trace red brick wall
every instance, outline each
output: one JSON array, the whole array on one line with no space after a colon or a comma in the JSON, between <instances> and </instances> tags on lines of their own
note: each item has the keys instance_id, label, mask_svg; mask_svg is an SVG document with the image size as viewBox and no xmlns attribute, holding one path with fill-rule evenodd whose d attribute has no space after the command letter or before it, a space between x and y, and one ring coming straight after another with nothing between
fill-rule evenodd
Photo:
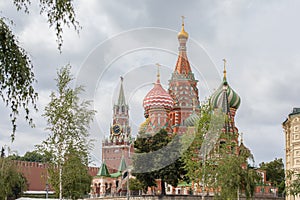
<instances>
[{"instance_id":1,"label":"red brick wall","mask_svg":"<svg viewBox=\"0 0 300 200\"><path fill-rule=\"evenodd\" d=\"M43 163L34 162L20 161L16 161L17 167L22 174L26 177L28 184L28 191L44 191L46 186L47 170L47 165ZM98 172L99 168L97 167L89 167L89 173L91 176L95 176Z\"/></svg>"}]
</instances>

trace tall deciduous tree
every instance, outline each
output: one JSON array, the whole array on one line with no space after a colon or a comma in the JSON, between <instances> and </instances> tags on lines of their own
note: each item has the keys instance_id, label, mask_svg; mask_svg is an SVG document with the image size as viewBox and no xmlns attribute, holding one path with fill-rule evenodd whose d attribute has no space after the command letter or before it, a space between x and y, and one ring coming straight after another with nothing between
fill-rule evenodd
<instances>
[{"instance_id":1,"label":"tall deciduous tree","mask_svg":"<svg viewBox=\"0 0 300 200\"><path fill-rule=\"evenodd\" d=\"M228 142L231 141L235 135L221 131L227 119L221 112L217 111L212 112L212 111L209 105L203 105L201 109L201 116L196 125L195 137L188 149L184 154L183 157L187 174L191 181L202 187L203 194L205 193L204 189L213 189L215 194L215 199L237 199L239 192L244 191L247 198L249 198L253 195L256 182L260 179L255 170L246 168L248 159L252 159L253 157L250 151L245 147L237 153L235 150L237 148L236 144ZM227 142L223 143L219 143L219 137L226 140Z\"/></svg>"},{"instance_id":2,"label":"tall deciduous tree","mask_svg":"<svg viewBox=\"0 0 300 200\"><path fill-rule=\"evenodd\" d=\"M88 168L88 164L87 155L86 155L82 152L77 152L71 149L66 156L66 160L62 168L63 192L63 196L72 199L79 199L85 197L82 195L87 195L90 191L90 187L92 179L92 178L89 174Z\"/></svg>"},{"instance_id":3,"label":"tall deciduous tree","mask_svg":"<svg viewBox=\"0 0 300 200\"><path fill-rule=\"evenodd\" d=\"M30 112L31 108L36 109L37 94L32 86L35 81L34 74L32 70L33 67L31 63L29 58L24 50L19 45L17 40L14 35L11 31L8 26L4 21L4 19L0 17L0 84L0 96L7 107L11 108L10 115L12 126L12 132L11 137L12 141L14 140L17 123L17 118L21 110L25 111L25 119L30 123L28 124L33 125L32 117L30 119Z\"/></svg>"},{"instance_id":4,"label":"tall deciduous tree","mask_svg":"<svg viewBox=\"0 0 300 200\"><path fill-rule=\"evenodd\" d=\"M183 167L183 163L181 159L180 152L180 137L175 137L167 133L167 131L162 128L159 132L154 135L150 135L137 138L134 144L136 151L133 164L133 172L139 172L134 174L138 180L142 183L145 189L152 186L156 186L156 179L161 179L161 195L166 195L165 186L165 182L172 185L176 187L179 181L186 177L184 176L186 172ZM147 153L151 154L151 152L153 156L147 156Z\"/></svg>"},{"instance_id":5,"label":"tall deciduous tree","mask_svg":"<svg viewBox=\"0 0 300 200\"><path fill-rule=\"evenodd\" d=\"M27 187L27 183L26 179L17 169L14 162L8 158L1 157L0 160L0 200L5 200L9 198L15 199L20 197L24 190L25 191Z\"/></svg>"},{"instance_id":6,"label":"tall deciduous tree","mask_svg":"<svg viewBox=\"0 0 300 200\"><path fill-rule=\"evenodd\" d=\"M284 192L285 188L285 179L284 166L282 158L277 159L276 157L275 160L268 162L263 162L259 164L260 168L266 171L266 177L267 181L270 181L273 185L277 186L279 190L278 193L281 194Z\"/></svg>"},{"instance_id":7,"label":"tall deciduous tree","mask_svg":"<svg viewBox=\"0 0 300 200\"><path fill-rule=\"evenodd\" d=\"M76 152L82 159L83 164L87 165L87 157L85 157L92 146L90 140L88 139L89 135L89 126L95 113L94 110L89 109L90 101L80 100L79 95L84 89L81 87L71 88L70 84L73 78L70 73L70 66L65 66L60 69L57 74L58 75L57 82L57 92L52 92L50 96L51 100L49 104L46 106L44 116L47 120L48 125L47 128L50 132L48 137L38 148L47 154L51 154L51 164L54 169L53 172L57 172L59 174L52 173L52 179L50 176L50 183L58 177L59 183L59 198L62 199L63 189L63 168L70 156L70 152ZM77 173L74 169L73 173ZM59 170L55 170L56 167Z\"/></svg>"}]
</instances>

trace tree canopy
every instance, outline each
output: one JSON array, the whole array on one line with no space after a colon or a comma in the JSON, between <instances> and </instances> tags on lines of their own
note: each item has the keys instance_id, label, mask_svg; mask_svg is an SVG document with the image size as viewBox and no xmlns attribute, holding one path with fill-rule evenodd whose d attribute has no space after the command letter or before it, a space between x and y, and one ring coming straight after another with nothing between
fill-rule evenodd
<instances>
[{"instance_id":1,"label":"tree canopy","mask_svg":"<svg viewBox=\"0 0 300 200\"><path fill-rule=\"evenodd\" d=\"M135 151L135 155L133 159L133 170L134 174L139 182L141 182L145 189L152 186L156 186L156 179L161 179L161 196L166 194L164 182L165 182L176 187L178 183L178 181L184 179L186 172L183 167L183 163L181 159L180 152L179 140L180 138L173 135L168 134L166 130L162 129L159 132L153 135L145 135L138 137L134 143ZM147 156L147 154L150 155L152 156Z\"/></svg>"},{"instance_id":2,"label":"tree canopy","mask_svg":"<svg viewBox=\"0 0 300 200\"><path fill-rule=\"evenodd\" d=\"M201 191L203 195L212 189L216 199L236 199L239 193L243 191L248 199L253 195L256 182L259 180L259 176L253 168L247 168L247 160L254 158L249 150L245 146L243 150L238 148L237 144L231 142L236 135L225 131L225 133L223 128L228 118L220 112L216 110L212 111L209 105L203 105L201 109L201 115L199 120L195 126L194 139L186 152L184 153L183 158L188 177L199 186L198 191ZM227 141L222 143L221 144L220 139Z\"/></svg>"},{"instance_id":3,"label":"tree canopy","mask_svg":"<svg viewBox=\"0 0 300 200\"><path fill-rule=\"evenodd\" d=\"M32 162L42 162L44 163L50 161L50 159L49 155L41 154L39 151L35 150L33 151L28 151L23 155L25 156L21 156L17 154L13 154L8 156L11 160L16 160Z\"/></svg>"},{"instance_id":4,"label":"tree canopy","mask_svg":"<svg viewBox=\"0 0 300 200\"><path fill-rule=\"evenodd\" d=\"M17 125L17 120L20 113L25 113L25 119L29 124L30 126L34 126L33 120L30 114L33 110L37 110L36 102L38 97L38 95L33 86L36 80L33 70L33 66L27 53L20 45L15 34L12 30L11 25L14 19L8 19L2 16L1 17L2 12L0 10L0 87L0 95L6 107L10 108L10 112L9 116L11 120L12 126L11 140L14 141ZM54 27L57 39L58 49L61 51L63 40L62 34L65 26L69 27L72 26L78 33L80 26L76 18L73 0L38 0L41 14L46 16L50 27ZM29 15L30 11L31 0L12 0L13 3L18 11L22 10Z\"/></svg>"},{"instance_id":5,"label":"tree canopy","mask_svg":"<svg viewBox=\"0 0 300 200\"><path fill-rule=\"evenodd\" d=\"M25 113L25 119L30 123L28 124L33 125L33 121L29 114L30 114L32 108L37 110L36 105L37 96L38 96L33 87L33 84L36 80L33 71L33 67L29 58L27 54L24 49L20 47L18 42L15 36L10 29L3 18L0 17L0 84L0 96L6 106L10 108L10 115L12 126L12 132L11 136L12 142L14 139L17 126L17 120L21 108Z\"/></svg>"},{"instance_id":6,"label":"tree canopy","mask_svg":"<svg viewBox=\"0 0 300 200\"><path fill-rule=\"evenodd\" d=\"M66 159L62 167L62 179L63 197L66 197L70 199L79 199L83 197L90 192L90 187L92 178L89 174L87 162L87 155L83 155L82 152L78 152L71 150L65 155ZM50 184L54 186L55 191L59 191L59 172L57 168L50 168Z\"/></svg>"},{"instance_id":7,"label":"tree canopy","mask_svg":"<svg viewBox=\"0 0 300 200\"><path fill-rule=\"evenodd\" d=\"M284 166L282 158L277 159L276 157L273 161L267 162L263 162L259 164L259 168L266 171L266 180L271 182L273 185L277 186L279 190L278 193L281 194L284 192L285 188L285 177Z\"/></svg>"},{"instance_id":8,"label":"tree canopy","mask_svg":"<svg viewBox=\"0 0 300 200\"><path fill-rule=\"evenodd\" d=\"M1 168L0 173L0 200L5 200L9 198L15 199L20 197L21 194L26 190L27 186L27 182L26 178L21 174L23 173L18 172L17 168L15 164L11 159L2 157L0 159L0 164Z\"/></svg>"},{"instance_id":9,"label":"tree canopy","mask_svg":"<svg viewBox=\"0 0 300 200\"><path fill-rule=\"evenodd\" d=\"M55 185L57 180L59 180L59 187L53 187L55 188L59 188L56 192L61 199L63 194L64 178L63 169L67 167L66 164L72 164L71 160L78 163L79 161L86 166L88 165L88 152L92 149L92 144L89 139L89 128L90 124L93 119L95 112L94 110L89 109L90 105L90 101L82 100L79 98L79 94L83 91L82 85L73 89L70 85L73 79L70 70L71 66L64 66L57 73L57 77L56 81L57 85L57 91L51 93L49 103L45 108L45 112L43 115L47 120L47 129L50 133L47 139L37 146L40 151L50 156L50 168L52 168L50 175L50 183ZM73 158L71 152L75 152L77 156ZM71 172L76 175L76 169Z\"/></svg>"}]
</instances>

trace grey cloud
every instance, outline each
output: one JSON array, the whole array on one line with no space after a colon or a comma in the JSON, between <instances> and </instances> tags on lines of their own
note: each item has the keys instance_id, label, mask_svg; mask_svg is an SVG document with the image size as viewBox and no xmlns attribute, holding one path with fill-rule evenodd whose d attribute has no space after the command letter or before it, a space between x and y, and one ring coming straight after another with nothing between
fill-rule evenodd
<instances>
[{"instance_id":1,"label":"grey cloud","mask_svg":"<svg viewBox=\"0 0 300 200\"><path fill-rule=\"evenodd\" d=\"M131 118L138 123L143 120L142 100L150 85L134 92L135 86L128 79L132 79L137 72L142 76L149 75L149 83L155 79L155 71L140 72L134 70L134 66L145 66L150 63L160 62L166 66L163 79L168 80L176 61L176 55L146 51L128 54L121 59L117 60L101 82L97 78L93 79L90 74L97 74L103 65L82 73L80 66L100 64L99 59L103 58L110 59L109 54L114 53L132 43L138 42L138 37L132 37L114 44L102 51L94 52L95 48L106 39L123 31L143 27L161 27L179 31L181 25L180 16L186 15L186 30L190 35L188 46L188 54L191 64L195 63L193 70L199 82L199 87L201 101L211 93L204 84L206 80L211 90L217 87L221 81L222 67L222 59L227 57L228 63L227 67L229 84L242 97L242 103L237 113L236 122L240 130L244 132L245 143L253 152L257 163L284 156L283 146L284 142L281 123L294 106L299 106L299 81L300 67L298 37L300 29L295 22L299 17L297 9L299 2L291 1L275 1L269 2L259 1L190 1L186 2L169 0L161 1L152 0L140 1L77 1L77 14L83 28L79 36L71 30L65 30L64 35L65 42L62 55L58 53L53 30L49 29L44 18L34 21L38 13L35 7L29 16L15 11L9 3L0 3L0 9L6 15L15 19L16 25L14 29L23 45L29 52L33 59L35 73L38 80L37 87L40 94L41 108L47 103L50 91L55 90L55 83L56 69L60 66L70 63L76 76L80 74L87 91L84 97L93 97L95 92L94 87L102 88L105 93L96 94L95 108L100 109L96 117L106 122L101 131L96 118L91 130L92 137L96 138L99 144L104 134L108 134L111 118L107 117L112 115L112 107L118 91L119 75L127 76L124 83L127 90L127 98L132 105L130 112ZM31 138L33 143L38 143L44 136L45 123L43 118L37 116L38 128L30 130L25 124L20 124L18 131L26 137ZM176 31L169 41L163 41L163 35L153 34L151 39L153 43L158 44L162 43L177 52L177 46ZM32 148L31 144L21 143L19 139L13 146L23 152ZM9 132L10 127L4 125L8 121L2 118L0 122L2 128L1 141L9 142L2 133ZM100 160L101 150L99 145L95 145L94 155ZM194 47L193 39L204 47L201 51ZM7 111L1 109L1 114L8 117ZM35 34L45 34L45 39L40 35L35 39ZM101 98L105 95L109 96L108 100ZM92 60L88 61L89 56L95 56ZM266 148L267 141L270 148Z\"/></svg>"}]
</instances>

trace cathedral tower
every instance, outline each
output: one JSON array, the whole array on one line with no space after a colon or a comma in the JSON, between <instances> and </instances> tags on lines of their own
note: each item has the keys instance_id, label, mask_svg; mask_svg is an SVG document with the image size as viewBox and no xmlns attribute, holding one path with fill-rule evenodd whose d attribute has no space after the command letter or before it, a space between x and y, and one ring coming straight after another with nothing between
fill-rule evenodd
<instances>
[{"instance_id":1,"label":"cathedral tower","mask_svg":"<svg viewBox=\"0 0 300 200\"><path fill-rule=\"evenodd\" d=\"M143 101L144 111L145 109L146 124L144 124L142 132L150 134L154 134L158 132L162 128L168 130L166 131L171 132L171 130L169 122L169 113L173 107L174 102L172 98L168 93L162 86L160 82L159 65L157 63L158 67L157 78L156 82L153 87L148 93L145 97Z\"/></svg>"},{"instance_id":2,"label":"cathedral tower","mask_svg":"<svg viewBox=\"0 0 300 200\"><path fill-rule=\"evenodd\" d=\"M222 132L224 133L220 138L220 145L226 143L230 144L234 144L235 145L230 145L232 148L232 152L238 153L238 149L235 147L238 147L238 138L239 136L238 129L235 125L235 116L236 112L240 105L241 101L241 100L238 94L229 86L226 75L226 61L227 60L223 59L224 63L223 78L223 80L219 87L212 95L210 100L210 104L211 106L215 111L218 110L225 114L225 120ZM230 140L232 141L228 141L228 139Z\"/></svg>"},{"instance_id":3,"label":"cathedral tower","mask_svg":"<svg viewBox=\"0 0 300 200\"><path fill-rule=\"evenodd\" d=\"M186 128L184 124L185 119L187 119L193 112L193 98L196 106L196 112L200 111L199 110L199 99L197 85L197 79L196 81L193 73L192 73L190 65L187 56L187 52L186 45L188 38L188 34L184 28L184 22L182 19L182 25L181 30L178 34L179 47L179 51L178 58L175 69L169 81L169 90L168 88L169 93L174 100L174 107L170 114L170 122L174 132L181 134L185 132Z\"/></svg>"},{"instance_id":4,"label":"cathedral tower","mask_svg":"<svg viewBox=\"0 0 300 200\"><path fill-rule=\"evenodd\" d=\"M124 91L123 86L123 77L121 77L119 94L118 99L116 103L113 108L113 117L112 124L110 128L110 134L109 138L104 140L102 143L102 161L105 161L108 168L112 169L111 172L117 170L123 156L125 157L126 163L131 164L130 156L130 152L133 152L133 148L131 145L131 128L129 124L129 113L128 115L129 107L127 103L126 103Z\"/></svg>"}]
</instances>

